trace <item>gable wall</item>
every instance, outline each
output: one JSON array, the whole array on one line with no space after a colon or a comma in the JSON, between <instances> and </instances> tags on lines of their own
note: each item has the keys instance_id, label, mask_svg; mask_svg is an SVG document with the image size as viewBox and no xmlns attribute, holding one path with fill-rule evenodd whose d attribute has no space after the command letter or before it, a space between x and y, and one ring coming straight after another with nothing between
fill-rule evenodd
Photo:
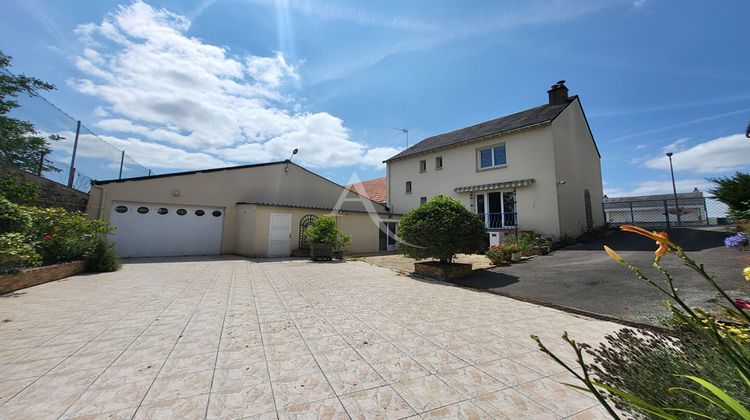
<instances>
[{"instance_id":1,"label":"gable wall","mask_svg":"<svg viewBox=\"0 0 750 420\"><path fill-rule=\"evenodd\" d=\"M583 232L586 228L586 222L584 198L584 190L588 188L591 198L592 215L595 227L603 225L604 219L602 208L603 191L600 160L593 139L587 125L580 102L576 100L557 117L552 124L552 130L554 138L555 168L557 181L566 181L558 189L561 233L576 236Z\"/></svg>"}]
</instances>

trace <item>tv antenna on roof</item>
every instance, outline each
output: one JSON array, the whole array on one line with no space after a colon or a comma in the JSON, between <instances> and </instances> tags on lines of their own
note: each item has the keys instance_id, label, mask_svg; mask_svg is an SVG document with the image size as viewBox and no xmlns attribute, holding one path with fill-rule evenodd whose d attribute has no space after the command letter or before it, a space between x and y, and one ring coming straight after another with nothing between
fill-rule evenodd
<instances>
[{"instance_id":1,"label":"tv antenna on roof","mask_svg":"<svg viewBox=\"0 0 750 420\"><path fill-rule=\"evenodd\" d=\"M406 128L395 128L393 129L401 132L406 135L406 146L408 149L409 145L409 135L408 137L409 130Z\"/></svg>"}]
</instances>

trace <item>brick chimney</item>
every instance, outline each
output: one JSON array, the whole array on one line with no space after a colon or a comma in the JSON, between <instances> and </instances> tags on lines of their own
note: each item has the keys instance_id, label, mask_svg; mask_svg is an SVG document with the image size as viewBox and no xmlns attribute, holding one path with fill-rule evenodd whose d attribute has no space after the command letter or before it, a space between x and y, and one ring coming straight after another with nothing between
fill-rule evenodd
<instances>
[{"instance_id":1,"label":"brick chimney","mask_svg":"<svg viewBox=\"0 0 750 420\"><path fill-rule=\"evenodd\" d=\"M560 80L548 90L549 102L550 105L558 105L565 104L569 98L568 93L568 89L565 85L565 80Z\"/></svg>"}]
</instances>

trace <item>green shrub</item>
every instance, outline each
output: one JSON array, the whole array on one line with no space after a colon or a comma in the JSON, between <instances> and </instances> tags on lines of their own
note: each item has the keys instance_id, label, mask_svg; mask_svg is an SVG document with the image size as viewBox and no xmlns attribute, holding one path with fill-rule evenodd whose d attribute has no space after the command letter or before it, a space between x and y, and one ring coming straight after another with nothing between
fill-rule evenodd
<instances>
[{"instance_id":1,"label":"green shrub","mask_svg":"<svg viewBox=\"0 0 750 420\"><path fill-rule=\"evenodd\" d=\"M119 270L122 264L116 254L115 249L113 244L103 237L99 237L94 240L93 249L87 257L85 262L86 264L86 271L98 273L99 272L111 272Z\"/></svg>"},{"instance_id":2,"label":"green shrub","mask_svg":"<svg viewBox=\"0 0 750 420\"><path fill-rule=\"evenodd\" d=\"M9 201L16 204L25 205L31 205L37 201L40 190L38 185L33 183L25 183L21 182L16 178L11 176L7 176L0 179L0 195L4 196Z\"/></svg>"},{"instance_id":3,"label":"green shrub","mask_svg":"<svg viewBox=\"0 0 750 420\"><path fill-rule=\"evenodd\" d=\"M17 272L21 269L27 267L33 267L41 264L41 256L35 252L33 244L26 236L20 233L5 233L0 235L0 274Z\"/></svg>"},{"instance_id":4,"label":"green shrub","mask_svg":"<svg viewBox=\"0 0 750 420\"><path fill-rule=\"evenodd\" d=\"M750 392L727 356L716 350L713 344L691 326L675 319L674 323L681 323L667 335L659 332L641 331L626 328L606 337L606 341L596 348L585 346L586 350L593 358L594 363L587 366L598 381L627 392L653 405L660 407L678 407L685 408L717 418L723 417L722 410L694 393L669 391L674 385L694 390L693 384L687 379L673 376L677 373L698 376L714 384L721 384L722 389L746 405L750 403ZM618 407L635 415L642 414L639 410L627 405ZM698 418L686 414L683 418Z\"/></svg>"},{"instance_id":5,"label":"green shrub","mask_svg":"<svg viewBox=\"0 0 750 420\"><path fill-rule=\"evenodd\" d=\"M342 249L348 245L351 241L351 236L340 231L335 218L331 216L324 216L315 220L312 226L308 227L305 231L305 236L309 243L314 244L322 244L331 246L333 249L338 250Z\"/></svg>"},{"instance_id":6,"label":"green shrub","mask_svg":"<svg viewBox=\"0 0 750 420\"><path fill-rule=\"evenodd\" d=\"M484 225L477 215L472 213L458 201L446 196L436 196L420 206L405 214L398 223L397 232L399 240L396 245L397 249L407 256L418 260L430 258L437 259L445 263L451 262L457 253L468 253L483 252L485 231Z\"/></svg>"},{"instance_id":7,"label":"green shrub","mask_svg":"<svg viewBox=\"0 0 750 420\"><path fill-rule=\"evenodd\" d=\"M8 233L12 232L23 233L27 232L31 228L32 219L27 210L21 206L18 205L1 196L0 197L0 233Z\"/></svg>"},{"instance_id":8,"label":"green shrub","mask_svg":"<svg viewBox=\"0 0 750 420\"><path fill-rule=\"evenodd\" d=\"M717 199L728 206L731 210L741 212L750 210L750 174L738 172L733 176L729 177L709 178L708 180L718 185L710 191Z\"/></svg>"},{"instance_id":9,"label":"green shrub","mask_svg":"<svg viewBox=\"0 0 750 420\"><path fill-rule=\"evenodd\" d=\"M37 242L37 251L41 254L45 264L49 264L74 260L85 259L93 250L98 235L109 233L112 229L103 219L87 219L82 212L70 212L60 208L29 208L32 218L32 227L30 233L31 237Z\"/></svg>"}]
</instances>

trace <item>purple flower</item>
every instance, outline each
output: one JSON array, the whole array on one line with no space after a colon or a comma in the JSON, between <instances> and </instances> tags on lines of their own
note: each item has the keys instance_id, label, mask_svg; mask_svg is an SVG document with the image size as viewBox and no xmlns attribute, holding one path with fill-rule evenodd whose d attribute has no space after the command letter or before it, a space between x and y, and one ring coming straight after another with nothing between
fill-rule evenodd
<instances>
[{"instance_id":1,"label":"purple flower","mask_svg":"<svg viewBox=\"0 0 750 420\"><path fill-rule=\"evenodd\" d=\"M740 232L732 236L726 238L724 242L726 247L738 250L740 251L746 248L750 245L750 239L744 232Z\"/></svg>"}]
</instances>

